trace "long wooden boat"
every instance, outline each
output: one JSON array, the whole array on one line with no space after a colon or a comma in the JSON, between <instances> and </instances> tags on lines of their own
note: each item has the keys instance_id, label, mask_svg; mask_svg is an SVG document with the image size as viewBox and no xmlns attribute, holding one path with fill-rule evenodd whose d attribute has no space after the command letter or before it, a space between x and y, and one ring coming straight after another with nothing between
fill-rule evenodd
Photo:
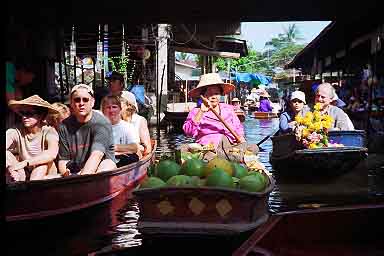
<instances>
[{"instance_id":1,"label":"long wooden boat","mask_svg":"<svg viewBox=\"0 0 384 256\"><path fill-rule=\"evenodd\" d=\"M254 117L257 119L266 119L277 118L279 117L278 113L270 112L261 112L255 111L257 112L253 112Z\"/></svg>"},{"instance_id":2,"label":"long wooden boat","mask_svg":"<svg viewBox=\"0 0 384 256\"><path fill-rule=\"evenodd\" d=\"M6 185L5 210L5 216L7 221L14 221L36 219L70 212L90 207L110 200L126 190L135 188L147 174L147 169L154 160L156 145L156 141L153 141L153 151L149 154L145 156L139 161L113 170L91 175L76 175L46 180L41 180L11 183Z\"/></svg>"},{"instance_id":3,"label":"long wooden boat","mask_svg":"<svg viewBox=\"0 0 384 256\"><path fill-rule=\"evenodd\" d=\"M367 157L368 150L366 147L366 131L356 130L354 131L335 131L329 132L329 140L344 145L343 147L333 147L313 149L303 149L296 140L295 136L293 134L283 135L271 137L273 146L273 150L270 154L270 161L273 168L279 172L279 174L300 175L321 175L321 176L342 174L346 171L351 170L362 160Z\"/></svg>"},{"instance_id":4,"label":"long wooden boat","mask_svg":"<svg viewBox=\"0 0 384 256\"><path fill-rule=\"evenodd\" d=\"M169 235L181 234L186 235L231 235L240 233L254 228L267 221L269 216L268 205L268 198L275 185L274 179L265 174L269 178L269 183L265 190L261 192L249 192L236 189L217 188L209 187L173 187L151 188L134 190L133 194L139 203L140 215L138 222L138 228L141 233L154 235L158 234Z\"/></svg>"},{"instance_id":5,"label":"long wooden boat","mask_svg":"<svg viewBox=\"0 0 384 256\"><path fill-rule=\"evenodd\" d=\"M383 255L384 247L382 240L384 233L384 221L382 217L384 213L384 203L379 204L373 204L337 207L331 207L307 210L300 210L287 213L282 213L271 216L268 221L259 227L238 249L233 252L232 256L269 255L275 255L288 256L295 255L299 256L304 255L313 255L315 256L326 255L334 256L339 255L347 255L351 256L364 255Z\"/></svg>"}]
</instances>

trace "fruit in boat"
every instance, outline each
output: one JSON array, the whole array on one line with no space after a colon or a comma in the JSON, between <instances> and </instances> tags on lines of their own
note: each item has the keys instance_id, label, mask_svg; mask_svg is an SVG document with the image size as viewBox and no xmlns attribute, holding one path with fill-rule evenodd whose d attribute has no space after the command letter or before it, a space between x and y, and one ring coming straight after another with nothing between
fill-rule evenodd
<instances>
[{"instance_id":1,"label":"fruit in boat","mask_svg":"<svg viewBox=\"0 0 384 256\"><path fill-rule=\"evenodd\" d=\"M208 162L204 170L204 176L207 177L208 177L215 168L219 168L225 171L228 175L232 176L233 174L233 166L231 162L225 159L217 157L214 158Z\"/></svg>"},{"instance_id":2,"label":"fruit in boat","mask_svg":"<svg viewBox=\"0 0 384 256\"><path fill-rule=\"evenodd\" d=\"M181 173L190 176L195 176L202 177L204 174L205 163L201 160L199 159L195 159L191 158L193 159L189 159L184 162L181 167Z\"/></svg>"},{"instance_id":3,"label":"fruit in boat","mask_svg":"<svg viewBox=\"0 0 384 256\"><path fill-rule=\"evenodd\" d=\"M162 160L158 163L157 168L157 176L166 182L171 177L179 174L181 168L179 164L178 164L174 161L168 159L166 160Z\"/></svg>"},{"instance_id":4,"label":"fruit in boat","mask_svg":"<svg viewBox=\"0 0 384 256\"><path fill-rule=\"evenodd\" d=\"M264 190L267 184L262 176L262 174L256 172L252 174L244 177L239 180L239 188L245 190L249 192L260 192Z\"/></svg>"},{"instance_id":5,"label":"fruit in boat","mask_svg":"<svg viewBox=\"0 0 384 256\"><path fill-rule=\"evenodd\" d=\"M210 174L208 176L205 183L206 186L221 187L233 188L235 187L234 184L232 177L224 170L220 168L214 168Z\"/></svg>"},{"instance_id":6,"label":"fruit in boat","mask_svg":"<svg viewBox=\"0 0 384 256\"><path fill-rule=\"evenodd\" d=\"M270 182L269 181L268 178L259 171L253 171L255 170L248 172L248 175L260 175L264 181L266 185Z\"/></svg>"},{"instance_id":7,"label":"fruit in boat","mask_svg":"<svg viewBox=\"0 0 384 256\"><path fill-rule=\"evenodd\" d=\"M186 175L177 175L168 179L167 183L166 181L167 186L189 186L191 181L191 177L190 177Z\"/></svg>"},{"instance_id":8,"label":"fruit in boat","mask_svg":"<svg viewBox=\"0 0 384 256\"><path fill-rule=\"evenodd\" d=\"M163 180L157 177L147 177L140 186L140 188L156 188L165 186L166 184Z\"/></svg>"},{"instance_id":9,"label":"fruit in boat","mask_svg":"<svg viewBox=\"0 0 384 256\"><path fill-rule=\"evenodd\" d=\"M190 178L190 182L189 182L191 186L200 187L198 186L203 186L204 184L204 180L201 179L197 176L191 176Z\"/></svg>"},{"instance_id":10,"label":"fruit in boat","mask_svg":"<svg viewBox=\"0 0 384 256\"><path fill-rule=\"evenodd\" d=\"M240 164L235 162L232 163L233 167L233 177L239 178L239 179L243 177L248 175L248 171L247 168Z\"/></svg>"}]
</instances>

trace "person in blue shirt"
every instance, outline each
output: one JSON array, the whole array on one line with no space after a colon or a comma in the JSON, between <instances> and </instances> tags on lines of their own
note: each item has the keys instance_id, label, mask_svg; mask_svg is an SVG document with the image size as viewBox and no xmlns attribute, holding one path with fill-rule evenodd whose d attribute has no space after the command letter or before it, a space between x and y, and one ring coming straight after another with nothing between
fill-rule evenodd
<instances>
[{"instance_id":1,"label":"person in blue shirt","mask_svg":"<svg viewBox=\"0 0 384 256\"><path fill-rule=\"evenodd\" d=\"M290 98L289 106L286 111L281 114L280 118L279 129L280 127L279 132L280 134L284 134L292 132L296 122L294 120L296 115L301 114L299 115L303 116L309 111L310 111L309 107L306 105L306 101L304 92L300 91L293 91Z\"/></svg>"}]
</instances>

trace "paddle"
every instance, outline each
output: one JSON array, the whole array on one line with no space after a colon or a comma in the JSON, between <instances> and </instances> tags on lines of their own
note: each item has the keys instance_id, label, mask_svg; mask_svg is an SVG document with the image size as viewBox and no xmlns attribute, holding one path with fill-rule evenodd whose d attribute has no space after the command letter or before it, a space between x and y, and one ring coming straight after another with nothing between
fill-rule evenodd
<instances>
[{"instance_id":1,"label":"paddle","mask_svg":"<svg viewBox=\"0 0 384 256\"><path fill-rule=\"evenodd\" d=\"M259 146L263 143L269 138L277 133L279 129L277 129L273 131L274 132L270 134L265 137L255 145Z\"/></svg>"},{"instance_id":2,"label":"paddle","mask_svg":"<svg viewBox=\"0 0 384 256\"><path fill-rule=\"evenodd\" d=\"M231 133L234 136L238 143L242 142L240 137L225 121L215 110L210 107L209 108L216 116L224 125ZM202 98L203 102L206 106L209 106L209 102L208 99L201 95L199 96Z\"/></svg>"}]
</instances>

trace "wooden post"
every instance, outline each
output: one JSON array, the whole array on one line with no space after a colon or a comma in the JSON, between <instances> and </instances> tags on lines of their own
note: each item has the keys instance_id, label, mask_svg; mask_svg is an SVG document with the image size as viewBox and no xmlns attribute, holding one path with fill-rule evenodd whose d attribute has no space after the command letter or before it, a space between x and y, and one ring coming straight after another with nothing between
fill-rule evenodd
<instances>
[{"instance_id":1,"label":"wooden post","mask_svg":"<svg viewBox=\"0 0 384 256\"><path fill-rule=\"evenodd\" d=\"M187 112L189 111L189 107L187 101L188 103L188 80L186 80L185 87L185 110L183 110Z\"/></svg>"}]
</instances>

